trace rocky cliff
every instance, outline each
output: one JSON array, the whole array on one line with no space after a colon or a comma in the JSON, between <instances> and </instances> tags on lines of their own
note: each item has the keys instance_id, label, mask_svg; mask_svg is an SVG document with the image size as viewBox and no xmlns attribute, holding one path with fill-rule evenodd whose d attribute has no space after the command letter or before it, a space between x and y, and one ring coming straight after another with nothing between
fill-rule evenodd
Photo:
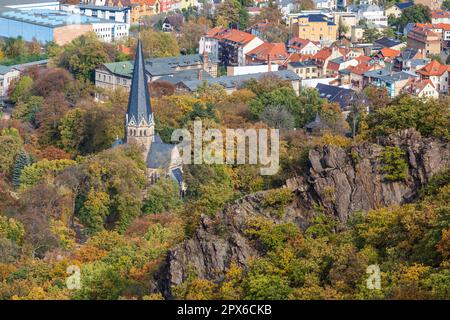
<instances>
[{"instance_id":1,"label":"rocky cliff","mask_svg":"<svg viewBox=\"0 0 450 320\"><path fill-rule=\"evenodd\" d=\"M407 130L385 139L378 144L366 143L348 150L334 146L317 147L309 152L309 168L304 175L288 180L285 185L296 194L295 200L286 210L282 218L276 219L260 205L265 193L249 195L229 205L214 218L204 216L193 237L185 241L169 251L163 266L156 276L156 290L171 298L171 286L182 283L186 278L191 269L200 277L218 281L222 279L231 262L245 265L249 257L262 254L246 237L244 232L247 219L253 216L263 216L276 222L294 222L303 229L307 227L309 218L314 214L314 208L321 205L328 214L332 214L345 222L352 213L358 210L367 210L395 204L401 204L414 200L420 187L425 184L433 174L450 168L450 145L436 139L424 138L414 130ZM408 173L405 181L389 182L385 179L380 158L385 146L398 146L405 152L408 165Z\"/></svg>"}]
</instances>

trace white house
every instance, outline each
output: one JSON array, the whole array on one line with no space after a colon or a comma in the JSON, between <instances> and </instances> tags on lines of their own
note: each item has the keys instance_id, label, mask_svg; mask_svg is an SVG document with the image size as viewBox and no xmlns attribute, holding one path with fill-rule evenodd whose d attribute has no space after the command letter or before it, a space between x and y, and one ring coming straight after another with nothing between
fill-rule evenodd
<instances>
[{"instance_id":1,"label":"white house","mask_svg":"<svg viewBox=\"0 0 450 320\"><path fill-rule=\"evenodd\" d=\"M359 20L364 20L371 24L383 26L388 26L388 19L385 15L383 9L376 5L368 4L365 4L357 6L353 5L348 7L348 11L352 12L356 12Z\"/></svg>"},{"instance_id":2,"label":"white house","mask_svg":"<svg viewBox=\"0 0 450 320\"><path fill-rule=\"evenodd\" d=\"M77 5L61 4L61 10L77 14L80 14L88 16L95 17L108 20L130 24L131 20L131 11L130 7L111 7L107 6L95 5L83 4Z\"/></svg>"},{"instance_id":3,"label":"white house","mask_svg":"<svg viewBox=\"0 0 450 320\"><path fill-rule=\"evenodd\" d=\"M20 71L15 68L0 65L0 97L6 97L10 86L11 82L20 77Z\"/></svg>"}]
</instances>

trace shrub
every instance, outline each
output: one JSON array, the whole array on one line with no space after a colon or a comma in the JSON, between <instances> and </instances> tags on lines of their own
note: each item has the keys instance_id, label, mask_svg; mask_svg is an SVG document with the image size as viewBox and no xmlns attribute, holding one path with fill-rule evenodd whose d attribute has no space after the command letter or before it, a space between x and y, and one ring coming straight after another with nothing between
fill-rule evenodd
<instances>
[{"instance_id":1,"label":"shrub","mask_svg":"<svg viewBox=\"0 0 450 320\"><path fill-rule=\"evenodd\" d=\"M383 164L382 170L385 174L385 179L388 181L400 181L406 179L408 169L408 165L405 159L405 153L400 147L396 146L395 147L387 146L383 152L381 156Z\"/></svg>"},{"instance_id":2,"label":"shrub","mask_svg":"<svg viewBox=\"0 0 450 320\"><path fill-rule=\"evenodd\" d=\"M290 189L280 188L282 189L273 189L268 191L264 196L262 203L264 208L270 208L277 217L281 217L283 215L286 205L293 201L293 195Z\"/></svg>"}]
</instances>

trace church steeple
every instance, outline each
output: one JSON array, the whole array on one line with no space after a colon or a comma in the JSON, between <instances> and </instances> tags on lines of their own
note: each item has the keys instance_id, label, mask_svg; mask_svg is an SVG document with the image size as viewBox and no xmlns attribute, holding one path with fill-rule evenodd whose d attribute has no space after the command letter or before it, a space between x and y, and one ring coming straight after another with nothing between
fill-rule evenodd
<instances>
[{"instance_id":1,"label":"church steeple","mask_svg":"<svg viewBox=\"0 0 450 320\"><path fill-rule=\"evenodd\" d=\"M137 144L142 150L145 161L147 160L149 151L154 140L154 133L155 127L151 104L147 78L146 73L142 45L141 41L139 39L135 56L133 73L126 117L126 137L127 143Z\"/></svg>"},{"instance_id":2,"label":"church steeple","mask_svg":"<svg viewBox=\"0 0 450 320\"><path fill-rule=\"evenodd\" d=\"M134 66L132 80L129 98L126 121L127 125L132 125L136 126L143 125L149 125L154 123L151 105L147 79L145 68L145 64L141 40L139 39L135 55Z\"/></svg>"}]
</instances>

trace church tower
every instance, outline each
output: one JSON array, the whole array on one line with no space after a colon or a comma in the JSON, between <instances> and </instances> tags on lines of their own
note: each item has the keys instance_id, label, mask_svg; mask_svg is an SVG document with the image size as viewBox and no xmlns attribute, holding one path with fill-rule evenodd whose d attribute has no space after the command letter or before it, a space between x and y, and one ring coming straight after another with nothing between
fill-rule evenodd
<instances>
[{"instance_id":1,"label":"church tower","mask_svg":"<svg viewBox=\"0 0 450 320\"><path fill-rule=\"evenodd\" d=\"M139 39L135 55L134 66L126 119L126 139L127 143L134 143L143 149L144 159L146 162L153 140L154 142L155 126L152 110L149 91L145 67L142 45L141 41Z\"/></svg>"}]
</instances>

